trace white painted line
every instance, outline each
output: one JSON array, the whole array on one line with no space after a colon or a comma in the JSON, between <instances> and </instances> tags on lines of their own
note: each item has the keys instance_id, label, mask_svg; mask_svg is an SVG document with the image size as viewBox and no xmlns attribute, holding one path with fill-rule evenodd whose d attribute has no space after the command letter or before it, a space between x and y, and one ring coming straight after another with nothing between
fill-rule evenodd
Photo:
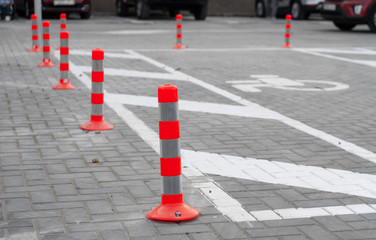
<instances>
[{"instance_id":1,"label":"white painted line","mask_svg":"<svg viewBox=\"0 0 376 240\"><path fill-rule=\"evenodd\" d=\"M250 213L259 221L275 220L286 219L290 219L307 218L327 216L333 216L353 214L371 214L376 213L375 205L361 204L354 204L356 205L335 206L325 207L303 208L292 208L271 210L251 211Z\"/></svg>"},{"instance_id":2,"label":"white painted line","mask_svg":"<svg viewBox=\"0 0 376 240\"><path fill-rule=\"evenodd\" d=\"M139 58L155 66L159 67L172 74L177 74L181 76L186 78L190 82L196 84L208 90L224 97L240 104L265 111L267 115L273 116L273 119L276 119L288 125L305 133L323 140L348 152L367 160L371 162L376 163L376 154L370 151L358 146L354 144L341 139L317 129L311 127L303 123L266 108L258 104L253 103L249 101L220 88L185 74L181 72L178 72L174 69L145 56L135 52L133 52L134 55L138 55Z\"/></svg>"},{"instance_id":3,"label":"white painted line","mask_svg":"<svg viewBox=\"0 0 376 240\"><path fill-rule=\"evenodd\" d=\"M376 51L370 49L360 48L355 48L351 49L345 48L347 49L343 49L321 48L295 48L296 50L301 51L306 51L324 53L341 54L364 55L376 55Z\"/></svg>"},{"instance_id":4,"label":"white painted line","mask_svg":"<svg viewBox=\"0 0 376 240\"><path fill-rule=\"evenodd\" d=\"M184 165L198 170L203 173L217 175L226 177L237 178L273 184L279 184L296 187L310 188L316 190L357 196L361 197L376 198L376 175L366 174L361 174L356 172L318 167L293 164L275 161L262 160L258 159L237 157L228 155L223 155L211 153L182 150L182 153L185 157Z\"/></svg>"},{"instance_id":5,"label":"white painted line","mask_svg":"<svg viewBox=\"0 0 376 240\"><path fill-rule=\"evenodd\" d=\"M318 52L309 50L310 49L292 49L295 51L313 55L337 60L342 61L364 65L372 67L376 67L376 61L372 60L359 60L348 58L335 56Z\"/></svg>"},{"instance_id":6,"label":"white painted line","mask_svg":"<svg viewBox=\"0 0 376 240\"><path fill-rule=\"evenodd\" d=\"M149 72L141 71L127 70L111 68L104 68L105 75L110 76L120 76L125 77L144 78L153 79L174 80L179 80L183 81L187 80L185 77L177 74L164 73L156 72ZM90 73L91 71L91 67L89 66L76 66L81 72Z\"/></svg>"},{"instance_id":7,"label":"white painted line","mask_svg":"<svg viewBox=\"0 0 376 240\"><path fill-rule=\"evenodd\" d=\"M107 57L114 58L131 59L137 59L137 57L132 55L133 54L119 53L105 52L105 58ZM91 58L92 54L91 51L79 50L75 50L70 49L69 54L71 55L86 56L90 56Z\"/></svg>"},{"instance_id":8,"label":"white painted line","mask_svg":"<svg viewBox=\"0 0 376 240\"><path fill-rule=\"evenodd\" d=\"M212 103L191 101L185 100L179 100L179 110L183 111L187 111L207 113L228 115L233 116L254 118L269 119L273 119L274 116L269 114L264 109L260 109L255 106L250 107L246 106L232 105ZM131 95L121 94L108 94L106 96L107 100L116 103L138 106L158 108L158 101L156 97L151 97Z\"/></svg>"}]
</instances>

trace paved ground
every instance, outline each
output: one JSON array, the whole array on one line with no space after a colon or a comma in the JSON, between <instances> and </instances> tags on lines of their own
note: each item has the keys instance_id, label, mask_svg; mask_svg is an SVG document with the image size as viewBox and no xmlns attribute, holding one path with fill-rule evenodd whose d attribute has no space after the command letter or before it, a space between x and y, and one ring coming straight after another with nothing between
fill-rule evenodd
<instances>
[{"instance_id":1,"label":"paved ground","mask_svg":"<svg viewBox=\"0 0 376 240\"><path fill-rule=\"evenodd\" d=\"M30 22L23 19L0 25L0 96L1 100L0 129L0 239L81 239L135 239L284 239L376 239L376 145L374 139L376 134L375 87L374 81L376 62L375 39L365 26L359 26L352 32L339 32L331 23L318 20L293 22L291 49L283 49L284 22L250 18L212 18L200 23L187 16L183 26L183 43L188 46L188 50L173 50L175 21L161 17L150 22L111 16L95 16L88 22L69 18L71 81L78 89L71 91L55 91L50 88L58 82L59 68L42 69L35 66L42 61L42 55L26 52L30 45ZM144 215L160 202L157 87L167 83L179 86L184 196L186 202L200 210L200 216L192 221L176 223L151 221ZM105 119L116 126L113 130L99 133L81 131L79 126L90 119L90 91L91 51L94 47L105 49L105 84L106 94ZM51 20L52 47L58 47L59 20ZM56 63L60 62L56 51L51 59Z\"/></svg>"}]
</instances>

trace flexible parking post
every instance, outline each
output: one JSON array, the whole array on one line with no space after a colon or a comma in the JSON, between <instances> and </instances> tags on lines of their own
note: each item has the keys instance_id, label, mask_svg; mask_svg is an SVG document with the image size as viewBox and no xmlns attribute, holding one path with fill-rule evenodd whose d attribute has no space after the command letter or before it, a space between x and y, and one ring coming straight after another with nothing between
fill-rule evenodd
<instances>
[{"instance_id":1,"label":"flexible parking post","mask_svg":"<svg viewBox=\"0 0 376 240\"><path fill-rule=\"evenodd\" d=\"M286 27L285 38L285 45L281 46L284 48L291 48L290 43L291 32L290 34L291 27L291 23L292 17L291 15L286 15L286 22L285 29Z\"/></svg>"},{"instance_id":2,"label":"flexible parking post","mask_svg":"<svg viewBox=\"0 0 376 240\"><path fill-rule=\"evenodd\" d=\"M176 45L172 48L177 49L185 49L185 48L182 44L182 16L183 15L180 14L176 15L176 27L177 31L176 36L177 40Z\"/></svg>"},{"instance_id":3,"label":"flexible parking post","mask_svg":"<svg viewBox=\"0 0 376 240\"><path fill-rule=\"evenodd\" d=\"M75 89L76 87L70 84L69 76L69 46L68 42L69 38L69 32L63 30L60 34L60 83L53 87L53 89L58 90L68 90Z\"/></svg>"},{"instance_id":4,"label":"flexible parking post","mask_svg":"<svg viewBox=\"0 0 376 240\"><path fill-rule=\"evenodd\" d=\"M61 13L60 16L60 29L61 33L62 31L66 31L66 15L65 13ZM61 46L56 49L59 50Z\"/></svg>"},{"instance_id":5,"label":"flexible parking post","mask_svg":"<svg viewBox=\"0 0 376 240\"><path fill-rule=\"evenodd\" d=\"M38 30L37 19L37 15L33 14L31 15L31 19L32 27L31 25L32 33L32 48L28 51L31 52L39 52L43 51L39 48L38 43Z\"/></svg>"},{"instance_id":6,"label":"flexible parking post","mask_svg":"<svg viewBox=\"0 0 376 240\"><path fill-rule=\"evenodd\" d=\"M99 131L110 130L114 126L108 123L103 120L104 114L104 67L103 63L104 59L104 51L99 48L92 50L92 84L91 105L92 103L91 120L80 127L84 130L91 131Z\"/></svg>"},{"instance_id":7,"label":"flexible parking post","mask_svg":"<svg viewBox=\"0 0 376 240\"><path fill-rule=\"evenodd\" d=\"M49 21L43 21L43 59L42 63L39 64L38 67L52 67L56 66L55 64L51 62L50 53L50 35L49 31L50 23Z\"/></svg>"},{"instance_id":8,"label":"flexible parking post","mask_svg":"<svg viewBox=\"0 0 376 240\"><path fill-rule=\"evenodd\" d=\"M182 172L181 165L180 142L180 130L178 116L178 88L173 85L163 85L158 88L158 96L160 119L159 124L160 146L160 168L163 187L162 186L161 204L157 207L147 213L147 217L154 220L171 221L180 221L192 219L199 215L199 211L196 209L184 203L182 189Z\"/></svg>"}]
</instances>

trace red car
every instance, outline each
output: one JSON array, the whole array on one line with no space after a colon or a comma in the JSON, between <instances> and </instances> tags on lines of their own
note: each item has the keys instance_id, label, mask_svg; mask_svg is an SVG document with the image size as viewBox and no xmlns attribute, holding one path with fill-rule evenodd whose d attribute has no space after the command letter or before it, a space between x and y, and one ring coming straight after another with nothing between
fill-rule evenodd
<instances>
[{"instance_id":1,"label":"red car","mask_svg":"<svg viewBox=\"0 0 376 240\"><path fill-rule=\"evenodd\" d=\"M86 19L90 18L91 14L91 0L41 0L42 4L42 13L65 13L67 14L72 13L79 13L82 19ZM16 8L18 12L22 12L28 19L34 12L34 0L15 0Z\"/></svg>"},{"instance_id":2,"label":"red car","mask_svg":"<svg viewBox=\"0 0 376 240\"><path fill-rule=\"evenodd\" d=\"M342 30L349 30L353 29L356 25L361 24L367 24L372 32L376 32L376 0L326 0L323 5L322 9L321 14L324 19L333 21L335 26Z\"/></svg>"}]
</instances>

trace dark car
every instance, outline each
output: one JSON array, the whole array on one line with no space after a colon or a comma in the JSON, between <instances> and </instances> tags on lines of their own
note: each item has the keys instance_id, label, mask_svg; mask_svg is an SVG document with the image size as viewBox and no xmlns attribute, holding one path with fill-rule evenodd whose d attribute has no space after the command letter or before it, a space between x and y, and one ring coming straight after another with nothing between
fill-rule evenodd
<instances>
[{"instance_id":1,"label":"dark car","mask_svg":"<svg viewBox=\"0 0 376 240\"><path fill-rule=\"evenodd\" d=\"M174 16L181 10L187 10L191 12L194 16L196 20L203 20L206 18L208 9L208 0L116 0L116 11L119 16L125 16L129 15L129 8L135 8L137 17L140 19L145 19L149 18L151 8L152 9L160 9L165 10L169 12L170 16Z\"/></svg>"},{"instance_id":2,"label":"dark car","mask_svg":"<svg viewBox=\"0 0 376 240\"><path fill-rule=\"evenodd\" d=\"M349 31L359 24L367 24L372 32L376 32L376 0L332 0L328 1L325 1L323 7L321 14L324 19L333 21L334 25L341 30Z\"/></svg>"},{"instance_id":3,"label":"dark car","mask_svg":"<svg viewBox=\"0 0 376 240\"><path fill-rule=\"evenodd\" d=\"M91 0L41 0L42 4L42 13L65 13L69 15L71 13L79 13L82 19L86 19L90 18L91 14ZM17 11L23 13L28 19L34 12L34 0L15 0L16 6Z\"/></svg>"},{"instance_id":4,"label":"dark car","mask_svg":"<svg viewBox=\"0 0 376 240\"><path fill-rule=\"evenodd\" d=\"M277 16L283 17L287 14L291 14L293 19L308 19L311 13L320 12L322 5L323 0L275 0L277 4ZM260 17L264 17L268 15L268 12L270 12L271 6L273 0L256 0L255 3L256 16Z\"/></svg>"}]
</instances>

